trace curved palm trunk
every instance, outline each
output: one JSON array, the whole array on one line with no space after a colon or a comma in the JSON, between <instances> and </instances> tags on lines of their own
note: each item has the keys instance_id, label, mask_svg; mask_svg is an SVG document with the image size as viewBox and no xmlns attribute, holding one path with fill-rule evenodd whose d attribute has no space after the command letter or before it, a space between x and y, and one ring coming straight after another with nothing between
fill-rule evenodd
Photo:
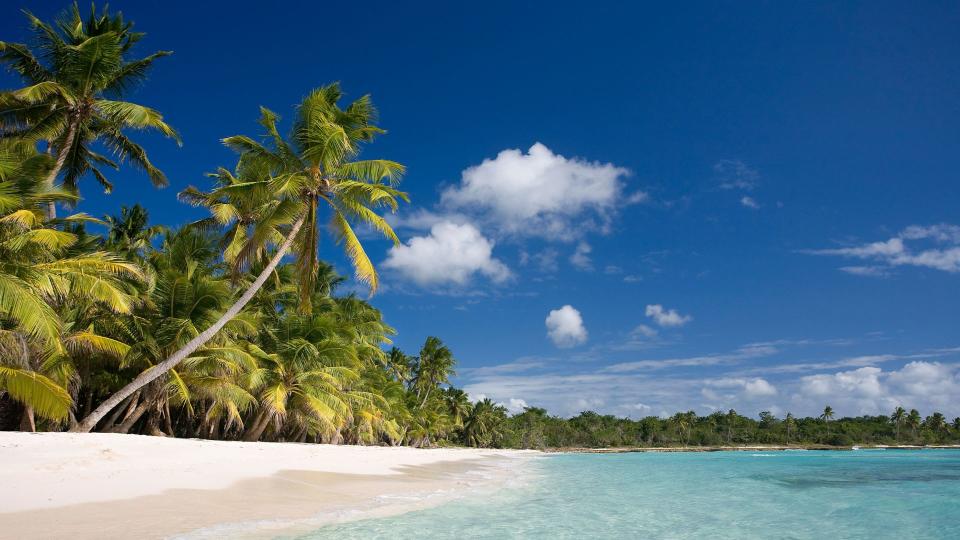
<instances>
[{"instance_id":1,"label":"curved palm trunk","mask_svg":"<svg viewBox=\"0 0 960 540\"><path fill-rule=\"evenodd\" d=\"M232 306L210 327L205 330L172 355L152 368L145 370L131 382L112 395L74 427L70 432L89 432L95 427L99 420L130 395L158 378L176 366L209 340L240 312L262 286L290 248L305 220L302 216L293 226L285 240L269 263L236 303Z\"/></svg>"},{"instance_id":2,"label":"curved palm trunk","mask_svg":"<svg viewBox=\"0 0 960 540\"><path fill-rule=\"evenodd\" d=\"M45 181L50 188L54 187L56 179L65 164L66 159L70 149L73 145L77 130L77 126L75 122L71 122L67 134L64 144L60 149L58 153L54 168L51 171ZM52 201L48 203L47 212L48 219L56 219L56 204Z\"/></svg>"}]
</instances>

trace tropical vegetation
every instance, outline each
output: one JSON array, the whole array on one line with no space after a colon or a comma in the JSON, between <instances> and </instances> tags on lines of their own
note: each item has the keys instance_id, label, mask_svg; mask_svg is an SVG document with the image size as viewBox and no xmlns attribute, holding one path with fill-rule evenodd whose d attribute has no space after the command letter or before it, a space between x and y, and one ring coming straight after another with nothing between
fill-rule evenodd
<instances>
[{"instance_id":1,"label":"tropical vegetation","mask_svg":"<svg viewBox=\"0 0 960 540\"><path fill-rule=\"evenodd\" d=\"M178 196L184 203L203 209L208 216L180 228L151 224L147 210L137 204L100 218L81 213L81 180L92 176L107 192L113 186L105 171L129 162L145 172L155 185L166 185L166 178L131 137L136 130L151 129L180 142L160 112L127 100L165 50L137 59L132 51L144 36L119 14L94 10L85 18L76 5L52 24L26 14L35 42L30 45L0 41L0 60L22 79L24 86L0 93L0 429L92 431L233 440L429 446L452 445L523 448L758 444L946 443L960 441L960 421L898 408L890 417L835 418L829 405L819 418L776 417L764 411L757 420L729 411L699 417L694 411L635 420L586 412L564 419L532 407L512 415L493 399L472 400L454 384L456 355L439 337L428 337L414 355L392 346L393 329L369 300L341 290L345 279L320 258L321 235L327 230L352 264L356 280L376 292L380 279L361 241L372 231L393 242L399 241L384 216L408 199L398 186L405 167L394 161L361 157L367 146L384 133L369 95L346 103L338 83L310 90L293 112L290 130L282 133L279 115L263 107L258 117L263 136L232 135L222 142L236 153L236 161L211 172L207 186L185 188Z\"/></svg>"}]
</instances>

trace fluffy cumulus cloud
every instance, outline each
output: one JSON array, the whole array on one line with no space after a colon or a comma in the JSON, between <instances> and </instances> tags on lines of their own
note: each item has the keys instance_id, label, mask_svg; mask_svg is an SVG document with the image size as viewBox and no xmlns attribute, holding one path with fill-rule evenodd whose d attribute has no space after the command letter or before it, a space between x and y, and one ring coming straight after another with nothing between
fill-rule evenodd
<instances>
[{"instance_id":1,"label":"fluffy cumulus cloud","mask_svg":"<svg viewBox=\"0 0 960 540\"><path fill-rule=\"evenodd\" d=\"M960 401L960 378L956 364L946 364L938 362L912 361L899 369L887 370L874 366L870 366L835 373L810 375L801 378L794 402L807 408L828 404L844 414L887 414L897 406L912 407L929 413L936 409L949 414L958 414L957 405Z\"/></svg>"},{"instance_id":2,"label":"fluffy cumulus cloud","mask_svg":"<svg viewBox=\"0 0 960 540\"><path fill-rule=\"evenodd\" d=\"M954 273L960 272L960 226L948 224L939 224L930 226L909 226L895 236L886 240L841 248L809 250L803 252L811 255L834 256L868 261L868 265L846 266L840 268L844 271L856 275L881 277L887 275L892 268L906 266L924 267Z\"/></svg>"},{"instance_id":3,"label":"fluffy cumulus cloud","mask_svg":"<svg viewBox=\"0 0 960 540\"><path fill-rule=\"evenodd\" d=\"M692 320L692 316L686 315L681 315L676 309L666 309L660 304L647 305L645 312L646 316L651 318L655 323L662 327L677 327L685 325Z\"/></svg>"},{"instance_id":4,"label":"fluffy cumulus cloud","mask_svg":"<svg viewBox=\"0 0 960 540\"><path fill-rule=\"evenodd\" d=\"M628 174L627 170L609 163L591 162L556 154L543 144L537 142L526 153L516 149L502 151L493 159L488 159L463 171L460 183L445 190L441 198L441 206L449 210L468 212L476 216L488 227L503 235L530 236L569 240L577 238L589 229L604 229L609 223L610 215L622 204L644 200L644 193L624 194L624 180Z\"/></svg>"},{"instance_id":5,"label":"fluffy cumulus cloud","mask_svg":"<svg viewBox=\"0 0 960 540\"><path fill-rule=\"evenodd\" d=\"M579 311L570 305L565 305L558 309L550 311L545 321L548 336L557 347L564 348L569 348L586 342L588 334Z\"/></svg>"},{"instance_id":6,"label":"fluffy cumulus cloud","mask_svg":"<svg viewBox=\"0 0 960 540\"><path fill-rule=\"evenodd\" d=\"M406 244L392 247L382 266L400 273L420 286L437 285L466 286L475 275L483 275L495 282L502 282L510 278L511 272L504 263L493 257L494 242L484 237L476 227L467 223L438 222L432 226L428 235L412 237Z\"/></svg>"}]
</instances>

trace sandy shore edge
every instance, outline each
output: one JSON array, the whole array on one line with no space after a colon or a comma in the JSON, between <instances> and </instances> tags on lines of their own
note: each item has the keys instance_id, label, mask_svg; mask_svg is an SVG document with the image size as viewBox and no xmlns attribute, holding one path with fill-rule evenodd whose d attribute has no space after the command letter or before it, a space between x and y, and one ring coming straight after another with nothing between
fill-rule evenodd
<instances>
[{"instance_id":1,"label":"sandy shore edge","mask_svg":"<svg viewBox=\"0 0 960 540\"><path fill-rule=\"evenodd\" d=\"M190 538L244 537L261 538L296 530L309 531L325 523L397 513L440 503L474 490L492 487L517 476L516 472L535 452L465 449L426 449L190 440L113 434L27 433L2 432L0 440L0 536L14 538L163 538L180 535Z\"/></svg>"}]
</instances>

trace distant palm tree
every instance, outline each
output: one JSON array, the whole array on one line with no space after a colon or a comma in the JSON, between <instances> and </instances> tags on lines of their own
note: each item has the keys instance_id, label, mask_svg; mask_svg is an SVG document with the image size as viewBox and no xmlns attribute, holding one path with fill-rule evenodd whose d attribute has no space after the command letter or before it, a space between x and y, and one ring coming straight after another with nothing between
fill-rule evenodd
<instances>
[{"instance_id":1,"label":"distant palm tree","mask_svg":"<svg viewBox=\"0 0 960 540\"><path fill-rule=\"evenodd\" d=\"M466 418L471 414L473 407L466 392L458 388L451 387L442 392L448 407L450 415L456 427L463 427Z\"/></svg>"},{"instance_id":2,"label":"distant palm tree","mask_svg":"<svg viewBox=\"0 0 960 540\"><path fill-rule=\"evenodd\" d=\"M46 141L56 157L45 181L52 187L60 173L65 170L63 185L70 191L76 192L78 180L88 172L109 192L113 187L99 167L117 168L119 164L92 150L93 142L102 142L122 160L127 160L146 172L155 186L167 185L166 176L150 162L144 149L126 136L124 129L153 129L179 142L179 136L163 119L159 112L139 104L118 100L124 93L144 81L151 64L158 58L169 55L170 51L161 51L138 60L128 60L128 52L145 34L132 31L132 23L124 22L122 16L109 14L105 8L99 16L94 9L85 21L75 4L70 12L53 26L27 13L39 50L37 55L24 44L0 42L0 61L6 62L29 86L0 95L0 133L33 141ZM52 201L48 207L49 217L56 217Z\"/></svg>"},{"instance_id":3,"label":"distant palm tree","mask_svg":"<svg viewBox=\"0 0 960 540\"><path fill-rule=\"evenodd\" d=\"M416 363L417 367L412 386L421 402L419 406L422 408L426 403L432 391L440 385L449 383L449 377L455 374L453 367L456 363L452 352L438 337L429 336L421 349Z\"/></svg>"},{"instance_id":4,"label":"distant palm tree","mask_svg":"<svg viewBox=\"0 0 960 540\"><path fill-rule=\"evenodd\" d=\"M828 422L834 418L834 412L831 406L827 405L819 418L825 422Z\"/></svg>"},{"instance_id":5,"label":"distant palm tree","mask_svg":"<svg viewBox=\"0 0 960 540\"><path fill-rule=\"evenodd\" d=\"M507 419L505 407L497 404L488 398L474 404L471 412L464 425L464 437L468 445L478 447L484 447L497 446L502 438L504 425Z\"/></svg>"},{"instance_id":6,"label":"distant palm tree","mask_svg":"<svg viewBox=\"0 0 960 540\"><path fill-rule=\"evenodd\" d=\"M732 442L733 431L738 421L739 415L734 409L730 409L727 414L725 422L726 426L727 444L731 444Z\"/></svg>"},{"instance_id":7,"label":"distant palm tree","mask_svg":"<svg viewBox=\"0 0 960 540\"><path fill-rule=\"evenodd\" d=\"M106 244L109 249L123 254L130 260L142 258L145 251L151 247L151 242L166 230L160 225L148 226L149 216L147 211L138 203L130 207L122 206L120 216L107 216L103 219L108 228Z\"/></svg>"},{"instance_id":8,"label":"distant palm tree","mask_svg":"<svg viewBox=\"0 0 960 540\"><path fill-rule=\"evenodd\" d=\"M927 417L924 422L927 428L934 432L935 434L939 434L947 429L947 424L946 420L943 414L939 412L934 412L932 415Z\"/></svg>"},{"instance_id":9,"label":"distant palm tree","mask_svg":"<svg viewBox=\"0 0 960 540\"><path fill-rule=\"evenodd\" d=\"M794 416L788 412L786 416L784 421L786 429L786 433L788 441L791 439L791 434L795 431L796 427L796 422Z\"/></svg>"},{"instance_id":10,"label":"distant palm tree","mask_svg":"<svg viewBox=\"0 0 960 540\"><path fill-rule=\"evenodd\" d=\"M960 431L960 417L956 417L953 421L952 424L952 428L955 430Z\"/></svg>"},{"instance_id":11,"label":"distant palm tree","mask_svg":"<svg viewBox=\"0 0 960 540\"><path fill-rule=\"evenodd\" d=\"M396 347L392 347L387 354L386 359L386 365L387 369L396 381L405 384L410 381L411 373L411 358Z\"/></svg>"},{"instance_id":12,"label":"distant palm tree","mask_svg":"<svg viewBox=\"0 0 960 540\"><path fill-rule=\"evenodd\" d=\"M919 412L915 409L911 409L908 416L907 415L906 424L911 430L914 440L918 437L918 430L922 423L921 416Z\"/></svg>"},{"instance_id":13,"label":"distant palm tree","mask_svg":"<svg viewBox=\"0 0 960 540\"><path fill-rule=\"evenodd\" d=\"M898 406L895 410L891 416L891 420L895 427L896 439L899 443L900 437L900 433L901 427L905 421L907 416L907 412L902 406Z\"/></svg>"}]
</instances>

